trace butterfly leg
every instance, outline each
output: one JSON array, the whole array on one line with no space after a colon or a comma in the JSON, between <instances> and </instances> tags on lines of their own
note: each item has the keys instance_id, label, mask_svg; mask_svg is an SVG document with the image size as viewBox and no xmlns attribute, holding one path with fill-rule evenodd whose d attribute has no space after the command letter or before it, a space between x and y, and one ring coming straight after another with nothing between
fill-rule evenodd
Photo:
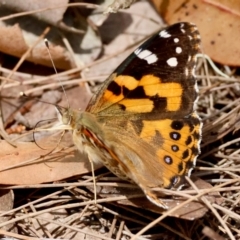
<instances>
[{"instance_id":1,"label":"butterfly leg","mask_svg":"<svg viewBox=\"0 0 240 240\"><path fill-rule=\"evenodd\" d=\"M88 157L91 167L93 181L94 189L94 200L95 206L97 203L97 196L96 181L94 169L94 165L92 159Z\"/></svg>"}]
</instances>

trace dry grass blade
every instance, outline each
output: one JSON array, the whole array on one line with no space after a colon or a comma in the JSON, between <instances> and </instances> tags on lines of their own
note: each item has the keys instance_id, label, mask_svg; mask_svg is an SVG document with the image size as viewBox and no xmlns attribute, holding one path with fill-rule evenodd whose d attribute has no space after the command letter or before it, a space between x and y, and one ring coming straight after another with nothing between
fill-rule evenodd
<instances>
[{"instance_id":1,"label":"dry grass blade","mask_svg":"<svg viewBox=\"0 0 240 240\"><path fill-rule=\"evenodd\" d=\"M204 234L211 239L214 239L222 240L226 239L222 237L217 233L208 227L204 227L203 231L202 229L203 234Z\"/></svg>"}]
</instances>

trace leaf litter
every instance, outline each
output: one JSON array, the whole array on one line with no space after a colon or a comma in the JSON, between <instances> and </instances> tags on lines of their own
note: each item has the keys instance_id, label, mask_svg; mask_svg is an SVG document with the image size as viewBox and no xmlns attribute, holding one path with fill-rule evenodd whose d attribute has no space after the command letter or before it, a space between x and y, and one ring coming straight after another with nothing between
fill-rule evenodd
<instances>
[{"instance_id":1,"label":"leaf litter","mask_svg":"<svg viewBox=\"0 0 240 240\"><path fill-rule=\"evenodd\" d=\"M61 79L72 107L84 109L91 95L98 87L98 83L103 81L106 77L129 52L123 50L143 38L144 32L137 37L129 38L131 28L126 27L123 35L127 36L126 45L118 52L119 43L111 50L111 43L117 41L114 37L103 45L109 55L103 56L102 60L94 61L97 55L91 54L92 62L86 61L85 66L75 61L73 69L54 74L48 69L23 61L14 72L9 71L9 66L2 65L3 78L11 76L11 80L4 79L5 83L1 90L3 131L11 132L7 137L16 144L17 148L10 145L5 140L1 140L1 168L0 172L1 194L13 194L0 200L0 206L5 205L7 200L8 209L1 208L0 234L21 239L57 238L72 239L134 239L134 235L138 233L143 234L141 239L198 239L208 237L220 236L226 239L236 239L240 236L239 227L239 140L239 84L238 69L220 65L217 67L229 77L220 77L204 59L199 58L197 69L200 89L200 97L198 105L198 111L204 122L202 149L202 153L199 157L193 175L196 179L188 180L190 186L179 192L164 190L159 191L166 194L165 199L169 206L169 210L164 212L147 202L142 192L132 184L123 182L112 175L104 168L96 167L97 191L97 205L93 200L93 184L91 170L88 159L76 151L67 135L56 149L56 139L50 139L51 135L42 135L35 144L32 137L33 127L38 121L55 118L54 106L36 101L36 97L54 104L66 105L66 99L59 97L53 98L54 94L61 95L61 89L57 81ZM142 7L146 2L135 3L130 12L124 11L125 17L134 22L134 10L139 14ZM25 91L31 98L19 101L19 93ZM136 26L142 25L142 21L151 21L137 16ZM48 149L43 149L37 146L45 146L48 142ZM30 73L22 73L23 69L29 69ZM151 29L153 33L159 26ZM119 32L122 43L124 38ZM17 63L17 59L12 58L13 62ZM106 28L103 21L102 29Z\"/></svg>"}]
</instances>

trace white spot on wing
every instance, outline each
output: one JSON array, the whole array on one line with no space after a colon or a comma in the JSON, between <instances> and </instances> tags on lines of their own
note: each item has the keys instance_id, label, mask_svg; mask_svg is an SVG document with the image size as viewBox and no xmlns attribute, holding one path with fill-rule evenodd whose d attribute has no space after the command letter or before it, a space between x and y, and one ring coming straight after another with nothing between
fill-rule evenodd
<instances>
[{"instance_id":1,"label":"white spot on wing","mask_svg":"<svg viewBox=\"0 0 240 240\"><path fill-rule=\"evenodd\" d=\"M181 32L183 33L187 32L183 29L181 29Z\"/></svg>"},{"instance_id":2,"label":"white spot on wing","mask_svg":"<svg viewBox=\"0 0 240 240\"><path fill-rule=\"evenodd\" d=\"M163 31L159 32L159 36L164 38L168 38L172 36L165 30L161 30Z\"/></svg>"},{"instance_id":3,"label":"white spot on wing","mask_svg":"<svg viewBox=\"0 0 240 240\"><path fill-rule=\"evenodd\" d=\"M176 67L178 64L177 58L173 57L171 58L170 58L167 60L167 64L171 67Z\"/></svg>"},{"instance_id":4,"label":"white spot on wing","mask_svg":"<svg viewBox=\"0 0 240 240\"><path fill-rule=\"evenodd\" d=\"M174 42L177 43L179 42L179 39L178 38L174 38Z\"/></svg>"},{"instance_id":5,"label":"white spot on wing","mask_svg":"<svg viewBox=\"0 0 240 240\"><path fill-rule=\"evenodd\" d=\"M148 64L150 64L154 63L158 60L157 56L150 51L148 50L147 50L138 49L134 51L135 54L141 59L142 59L146 60Z\"/></svg>"},{"instance_id":6,"label":"white spot on wing","mask_svg":"<svg viewBox=\"0 0 240 240\"><path fill-rule=\"evenodd\" d=\"M177 47L176 49L176 53L180 54L182 52L182 48L181 47Z\"/></svg>"}]
</instances>

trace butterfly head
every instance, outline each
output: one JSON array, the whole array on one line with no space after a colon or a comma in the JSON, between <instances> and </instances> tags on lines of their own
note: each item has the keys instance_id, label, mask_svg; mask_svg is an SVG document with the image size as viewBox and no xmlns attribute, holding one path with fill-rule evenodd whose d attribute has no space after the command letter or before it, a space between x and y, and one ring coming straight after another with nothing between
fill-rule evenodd
<instances>
[{"instance_id":1,"label":"butterfly head","mask_svg":"<svg viewBox=\"0 0 240 240\"><path fill-rule=\"evenodd\" d=\"M98 122L96 120L95 116L92 114L88 112L84 112L77 110L72 109L59 106L56 106L59 121L64 125L68 125L72 131L76 132L81 133L83 129L87 129L92 132L95 133L102 135L102 128Z\"/></svg>"},{"instance_id":2,"label":"butterfly head","mask_svg":"<svg viewBox=\"0 0 240 240\"><path fill-rule=\"evenodd\" d=\"M71 121L72 117L71 109L63 107L56 105L57 114L58 116L58 120L64 124L65 125L69 125Z\"/></svg>"}]
</instances>

